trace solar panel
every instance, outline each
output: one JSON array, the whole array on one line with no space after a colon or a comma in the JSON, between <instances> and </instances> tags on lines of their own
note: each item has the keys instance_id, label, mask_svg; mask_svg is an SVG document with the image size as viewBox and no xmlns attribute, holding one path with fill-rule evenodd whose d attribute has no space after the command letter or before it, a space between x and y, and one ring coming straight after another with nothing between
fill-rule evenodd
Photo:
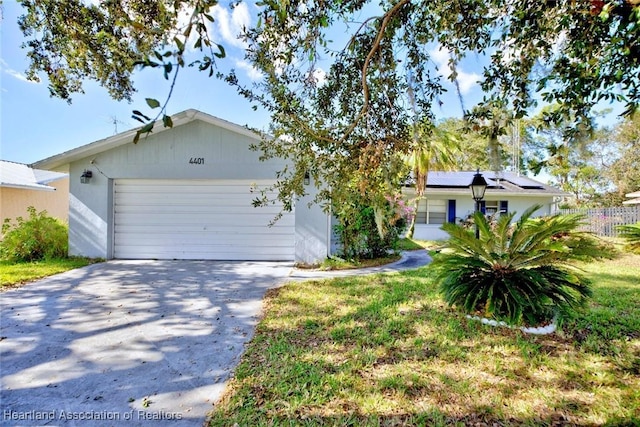
<instances>
[{"instance_id":1,"label":"solar panel","mask_svg":"<svg viewBox=\"0 0 640 427\"><path fill-rule=\"evenodd\" d=\"M469 186L476 172L464 171L461 172L430 172L428 176L427 185L429 187L454 187L465 188ZM497 187L498 183L494 180L483 174L489 187Z\"/></svg>"},{"instance_id":2,"label":"solar panel","mask_svg":"<svg viewBox=\"0 0 640 427\"><path fill-rule=\"evenodd\" d=\"M513 174L508 174L504 179L509 182L522 188L527 189L543 189L542 184L536 181L524 176L520 176Z\"/></svg>"},{"instance_id":3,"label":"solar panel","mask_svg":"<svg viewBox=\"0 0 640 427\"><path fill-rule=\"evenodd\" d=\"M466 187L470 184L473 175L466 172L430 172L428 178L427 182L428 186L435 186L458 187Z\"/></svg>"}]
</instances>

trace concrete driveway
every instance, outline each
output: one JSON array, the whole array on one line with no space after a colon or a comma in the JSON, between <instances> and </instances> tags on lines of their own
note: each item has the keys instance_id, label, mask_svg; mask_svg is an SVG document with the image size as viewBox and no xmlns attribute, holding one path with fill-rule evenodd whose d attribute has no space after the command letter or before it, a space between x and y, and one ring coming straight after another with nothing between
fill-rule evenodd
<instances>
[{"instance_id":1,"label":"concrete driveway","mask_svg":"<svg viewBox=\"0 0 640 427\"><path fill-rule=\"evenodd\" d=\"M111 261L64 273L0 294L0 425L131 426L200 426L222 391L257 323L265 291L277 285L291 272L291 263L195 261Z\"/></svg>"}]
</instances>

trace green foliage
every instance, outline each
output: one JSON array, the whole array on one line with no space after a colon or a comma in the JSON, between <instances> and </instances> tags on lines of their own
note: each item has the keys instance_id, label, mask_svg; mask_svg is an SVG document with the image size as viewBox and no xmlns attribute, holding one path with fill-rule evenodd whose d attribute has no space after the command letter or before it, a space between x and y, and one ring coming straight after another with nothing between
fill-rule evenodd
<instances>
[{"instance_id":1,"label":"green foliage","mask_svg":"<svg viewBox=\"0 0 640 427\"><path fill-rule=\"evenodd\" d=\"M412 213L411 209L407 208L400 197L389 198L379 206L371 206L359 193L354 193L353 198L346 203L337 204L332 211L336 216L339 222L335 229L341 245L341 257L352 260L380 258L388 255L389 250L395 250L401 234L408 224L407 218Z\"/></svg>"},{"instance_id":2,"label":"green foliage","mask_svg":"<svg viewBox=\"0 0 640 427\"><path fill-rule=\"evenodd\" d=\"M592 108L602 100L627 102L627 114L637 108L639 97L638 56L634 54L640 25L636 24L638 8L619 3L608 5L609 14L586 2L557 2L550 8L546 2L515 2L466 0L454 2L414 2L407 0L388 2L351 0L339 2L324 2L313 8L297 7L297 2L270 2L259 11L260 24L247 31L248 59L265 76L264 83L257 88L250 82L243 83L235 73L226 77L252 103L259 104L272 113L272 135L287 135L300 144L289 144L284 148L295 163L307 161L311 152L323 181L333 188L356 174L367 177L385 169L398 156L408 156L419 146L410 135L418 123L434 124L437 108L462 108L468 123L488 140L495 165L502 160L499 151L499 139L515 119L524 117L540 99L561 106L544 118L551 123L568 120L577 125L588 124ZM458 64L479 56L486 64L479 79L486 96L476 107L465 105L460 84L462 72ZM456 87L460 105L442 105L449 82ZM280 139L264 140L260 147L265 151L282 149ZM333 40L336 31L346 35L338 41ZM619 81L629 85L620 91ZM282 179L296 179L292 174Z\"/></svg>"},{"instance_id":3,"label":"green foliage","mask_svg":"<svg viewBox=\"0 0 640 427\"><path fill-rule=\"evenodd\" d=\"M626 244L625 249L633 253L640 254L640 222L635 224L629 225L623 225L616 227L622 237L626 240Z\"/></svg>"},{"instance_id":4,"label":"green foliage","mask_svg":"<svg viewBox=\"0 0 640 427\"><path fill-rule=\"evenodd\" d=\"M640 113L628 118L617 126L614 138L615 145L611 148L618 154L618 157L612 164L605 168L605 173L612 183L616 191L611 195L617 203L613 204L619 206L626 199L625 195L640 190Z\"/></svg>"},{"instance_id":5,"label":"green foliage","mask_svg":"<svg viewBox=\"0 0 640 427\"><path fill-rule=\"evenodd\" d=\"M491 142L484 128L471 127L469 122L464 119L451 117L438 122L436 126L440 133L446 135L450 135L457 140L457 146L452 158L454 166L453 170L467 170L479 168L481 170L501 170L510 165L511 139L511 135L502 135L498 142L499 146L490 149ZM508 133L506 125L502 130ZM507 112L502 111L501 114L505 115ZM438 167L431 170L440 170Z\"/></svg>"},{"instance_id":6,"label":"green foliage","mask_svg":"<svg viewBox=\"0 0 640 427\"><path fill-rule=\"evenodd\" d=\"M556 311L569 311L580 306L591 293L590 282L570 265L571 261L593 259L603 256L602 246L589 235L576 231L584 218L579 215L567 215L542 218L532 218L532 214L541 206L534 206L526 211L514 225L510 224L516 213L501 216L493 227L482 213L476 212L473 218L480 231L480 239L476 239L473 231L468 230L457 224L445 224L442 228L451 235L446 249L436 256L432 265L437 272L437 279L444 298L447 303L467 313L503 320L511 324L536 324L553 316Z\"/></svg>"},{"instance_id":7,"label":"green foliage","mask_svg":"<svg viewBox=\"0 0 640 427\"><path fill-rule=\"evenodd\" d=\"M48 216L46 211L37 213L35 208L31 206L27 208L30 217L26 220L21 217L16 218L17 225L12 225L10 220L6 219L2 227L3 238L0 242L0 258L12 261L33 261L68 257L68 227L59 220Z\"/></svg>"},{"instance_id":8,"label":"green foliage","mask_svg":"<svg viewBox=\"0 0 640 427\"><path fill-rule=\"evenodd\" d=\"M428 120L414 125L410 135L414 145L410 153L406 156L405 160L413 178L416 197L412 200L413 208L417 213L419 202L426 190L429 171L442 171L455 170L457 166L455 160L461 151L462 136L460 132L453 132L439 124L435 126ZM412 216L409 227L408 235L413 236L415 225L415 216Z\"/></svg>"},{"instance_id":9,"label":"green foliage","mask_svg":"<svg viewBox=\"0 0 640 427\"><path fill-rule=\"evenodd\" d=\"M423 241L417 241L407 237L399 240L397 246L398 250L405 251L424 250L429 242Z\"/></svg>"},{"instance_id":10,"label":"green foliage","mask_svg":"<svg viewBox=\"0 0 640 427\"><path fill-rule=\"evenodd\" d=\"M607 127L596 129L596 117L585 119L576 127L574 119L566 119L556 123L549 123L547 117L561 107L554 105L542 109L540 113L525 123L530 136L523 146L527 167L537 175L543 170L552 177L552 183L573 196L573 202L580 207L596 206L603 203L601 195L611 188L611 181L607 176L607 170L616 160L620 154L612 137L615 133Z\"/></svg>"},{"instance_id":11,"label":"green foliage","mask_svg":"<svg viewBox=\"0 0 640 427\"><path fill-rule=\"evenodd\" d=\"M456 162L456 158L460 155L463 138L462 131L454 131L444 126L447 122L441 122L434 126L429 121L416 124L412 130L411 137L415 144L406 159L407 164L410 168L415 179L416 193L418 196L422 196L426 188L427 178L429 171L441 171L461 169L459 164Z\"/></svg>"},{"instance_id":12,"label":"green foliage","mask_svg":"<svg viewBox=\"0 0 640 427\"><path fill-rule=\"evenodd\" d=\"M51 95L70 101L72 93L83 93L83 81L88 79L97 81L108 90L112 98L131 100L134 89L131 75L138 61L151 54L154 48L162 44L164 39L163 31L167 31L175 26L177 17L165 2L131 2L124 8L120 3L106 2L101 6L90 4L77 0L22 0L21 4L25 9L25 14L19 18L19 25L27 40L23 45L28 51L30 66L27 76L32 80L39 81L39 72L47 75Z\"/></svg>"}]
</instances>

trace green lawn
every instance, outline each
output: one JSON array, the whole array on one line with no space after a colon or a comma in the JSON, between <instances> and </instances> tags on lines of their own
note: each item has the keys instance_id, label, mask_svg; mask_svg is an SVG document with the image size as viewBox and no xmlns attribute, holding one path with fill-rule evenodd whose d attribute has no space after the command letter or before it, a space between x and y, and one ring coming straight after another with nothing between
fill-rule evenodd
<instances>
[{"instance_id":1,"label":"green lawn","mask_svg":"<svg viewBox=\"0 0 640 427\"><path fill-rule=\"evenodd\" d=\"M6 261L0 261L0 289L2 290L55 274L78 268L97 262L97 260L75 257L66 259L58 259L42 261L23 263L14 263Z\"/></svg>"},{"instance_id":2,"label":"green lawn","mask_svg":"<svg viewBox=\"0 0 640 427\"><path fill-rule=\"evenodd\" d=\"M431 250L436 249L443 245L444 242L440 241L433 241L417 240L408 238L404 238L398 241L398 250L415 250L424 249Z\"/></svg>"},{"instance_id":3,"label":"green lawn","mask_svg":"<svg viewBox=\"0 0 640 427\"><path fill-rule=\"evenodd\" d=\"M398 274L293 283L268 293L265 314L225 394L212 415L210 425L372 425L612 425L640 425L640 256L627 256L618 260L585 265L586 272L594 281L594 297L588 311L567 320L558 333L548 336L533 336L503 328L494 328L471 321L444 306L426 268Z\"/></svg>"}]
</instances>

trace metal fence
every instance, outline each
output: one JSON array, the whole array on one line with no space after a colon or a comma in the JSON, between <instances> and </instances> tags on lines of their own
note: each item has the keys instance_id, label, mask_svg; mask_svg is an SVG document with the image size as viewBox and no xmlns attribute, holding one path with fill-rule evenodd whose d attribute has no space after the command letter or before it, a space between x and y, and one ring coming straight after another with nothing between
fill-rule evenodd
<instances>
[{"instance_id":1,"label":"metal fence","mask_svg":"<svg viewBox=\"0 0 640 427\"><path fill-rule=\"evenodd\" d=\"M586 225L581 229L592 232L600 236L613 237L618 237L617 225L623 225L634 224L640 222L640 205L636 205L629 207L615 207L605 208L583 209L561 209L558 213L565 214L570 214L577 213L586 215Z\"/></svg>"}]
</instances>

